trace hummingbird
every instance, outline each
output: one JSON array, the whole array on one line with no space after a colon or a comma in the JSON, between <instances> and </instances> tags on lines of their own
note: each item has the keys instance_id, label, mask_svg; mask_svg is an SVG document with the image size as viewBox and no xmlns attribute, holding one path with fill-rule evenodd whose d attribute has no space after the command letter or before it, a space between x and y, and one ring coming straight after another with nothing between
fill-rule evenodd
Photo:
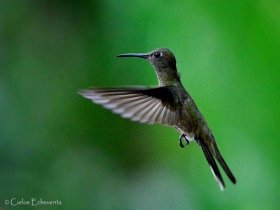
<instances>
[{"instance_id":1,"label":"hummingbird","mask_svg":"<svg viewBox=\"0 0 280 210\"><path fill-rule=\"evenodd\" d=\"M176 60L174 55L168 48L159 48L147 53L131 53L121 54L116 57L136 57L148 60L155 70L158 81L158 86L153 86L149 87L141 86L115 87L91 87L93 88L78 91L79 94L91 100L96 104L100 104L105 108L112 110L114 113L119 114L124 118L129 118L134 121L151 124L158 123L175 128L179 133L179 144L183 149L184 143L188 145L190 141L194 140L201 148L209 165L214 177L222 191L225 186L222 176L216 162L217 160L233 184L236 184L236 179L226 163L219 150L211 130L188 92L186 91L181 82L179 73L176 66Z\"/></svg>"}]
</instances>

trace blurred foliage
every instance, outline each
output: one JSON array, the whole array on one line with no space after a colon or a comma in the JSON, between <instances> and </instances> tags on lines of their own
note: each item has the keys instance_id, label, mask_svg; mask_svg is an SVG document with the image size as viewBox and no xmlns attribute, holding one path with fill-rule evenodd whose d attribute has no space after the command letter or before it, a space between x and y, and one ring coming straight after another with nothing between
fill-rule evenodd
<instances>
[{"instance_id":1,"label":"blurred foliage","mask_svg":"<svg viewBox=\"0 0 280 210\"><path fill-rule=\"evenodd\" d=\"M277 209L280 204L279 200L280 186L279 181L280 117L280 1L188 1L111 1L52 1L0 1L0 169L0 209L13 209L12 205L5 205L5 200L17 199L29 201L33 198L45 200L60 200L61 204L54 207L61 209L242 209ZM129 121L83 98L75 92L79 89L91 86L156 85L157 81L153 69L146 61L139 59L115 59L116 54L130 52L145 52L163 46L171 49L175 54L182 81L204 115L215 136L220 150L237 178L237 185L232 185L224 175L228 187L222 193L214 180L200 148L194 142L184 149L179 148L177 141L178 135L172 128L156 125L150 126ZM28 204L19 208L34 208ZM41 208L46 209L50 207L42 204Z\"/></svg>"}]
</instances>

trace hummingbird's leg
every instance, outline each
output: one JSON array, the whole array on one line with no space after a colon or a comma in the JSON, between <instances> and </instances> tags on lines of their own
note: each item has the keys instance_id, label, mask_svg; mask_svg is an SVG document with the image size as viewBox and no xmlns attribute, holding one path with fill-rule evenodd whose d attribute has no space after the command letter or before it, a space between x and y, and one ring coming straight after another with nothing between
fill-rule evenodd
<instances>
[{"instance_id":1,"label":"hummingbird's leg","mask_svg":"<svg viewBox=\"0 0 280 210\"><path fill-rule=\"evenodd\" d=\"M179 144L181 148L184 148L184 146L182 142L182 139L184 134L181 134L179 137Z\"/></svg>"},{"instance_id":2,"label":"hummingbird's leg","mask_svg":"<svg viewBox=\"0 0 280 210\"><path fill-rule=\"evenodd\" d=\"M187 146L189 143L189 142L185 135L186 134L181 134L179 137L179 144L183 149L184 147L184 146L182 142L182 138L184 138L186 142Z\"/></svg>"},{"instance_id":3,"label":"hummingbird's leg","mask_svg":"<svg viewBox=\"0 0 280 210\"><path fill-rule=\"evenodd\" d=\"M186 142L186 145L189 145L189 141L186 137L186 135L183 135L184 138Z\"/></svg>"}]
</instances>

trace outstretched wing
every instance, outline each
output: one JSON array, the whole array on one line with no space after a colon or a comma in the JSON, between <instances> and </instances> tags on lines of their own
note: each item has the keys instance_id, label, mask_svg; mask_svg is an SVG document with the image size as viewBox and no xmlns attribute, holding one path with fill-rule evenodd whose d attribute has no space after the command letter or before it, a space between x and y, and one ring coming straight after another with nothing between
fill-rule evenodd
<instances>
[{"instance_id":1,"label":"outstretched wing","mask_svg":"<svg viewBox=\"0 0 280 210\"><path fill-rule=\"evenodd\" d=\"M172 86L164 86L148 88L149 87L143 87L138 87L110 88L93 88L85 90L81 90L77 92L86 98L91 99L94 103L103 105L106 109L111 109L114 113L121 114L121 116L125 118L129 118L133 121L138 121L142 123L150 123L148 124L160 123L166 125L173 126L177 125L180 117L179 112L179 108L180 104L175 88Z\"/></svg>"}]
</instances>

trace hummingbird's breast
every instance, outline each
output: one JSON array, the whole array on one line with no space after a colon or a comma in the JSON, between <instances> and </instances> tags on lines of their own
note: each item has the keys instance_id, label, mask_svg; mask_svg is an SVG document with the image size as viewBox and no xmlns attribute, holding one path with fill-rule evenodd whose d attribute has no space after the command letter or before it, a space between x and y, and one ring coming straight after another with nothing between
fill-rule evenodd
<instances>
[{"instance_id":1,"label":"hummingbird's breast","mask_svg":"<svg viewBox=\"0 0 280 210\"><path fill-rule=\"evenodd\" d=\"M183 88L179 88L179 96L181 104L180 111L180 119L175 129L180 133L185 135L186 137L189 141L200 135L199 132L201 127L205 122L200 112L191 97L186 90L182 87Z\"/></svg>"}]
</instances>

